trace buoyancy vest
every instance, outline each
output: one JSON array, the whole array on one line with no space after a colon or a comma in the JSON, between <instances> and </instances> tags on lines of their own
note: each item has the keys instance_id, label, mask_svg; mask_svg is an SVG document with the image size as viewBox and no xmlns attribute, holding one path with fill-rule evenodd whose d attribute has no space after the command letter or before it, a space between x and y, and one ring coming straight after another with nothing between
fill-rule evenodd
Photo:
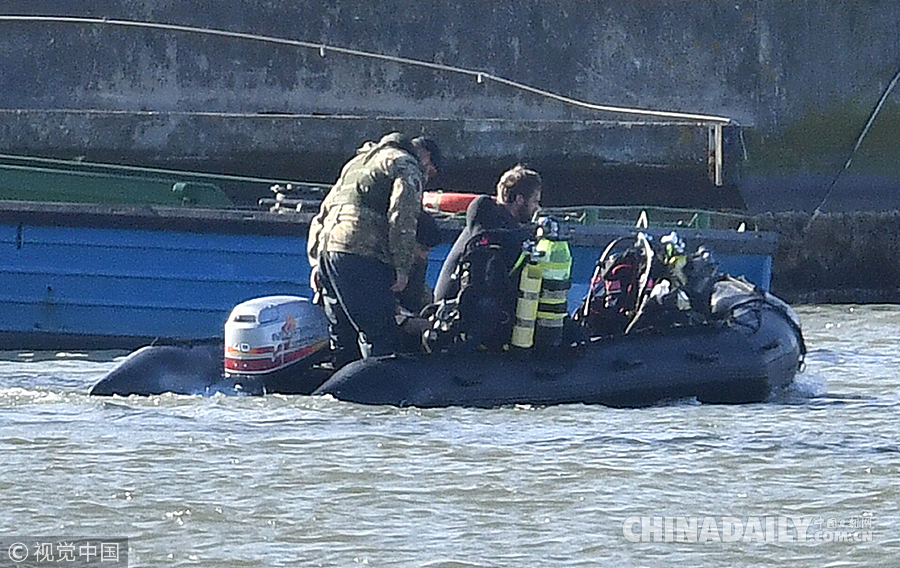
<instances>
[{"instance_id":1,"label":"buoyancy vest","mask_svg":"<svg viewBox=\"0 0 900 568\"><path fill-rule=\"evenodd\" d=\"M459 307L463 328L479 344L484 343L491 347L498 347L509 341L515 321L515 311L517 294L518 274L514 269L522 249L521 230L494 229L475 236L468 242L459 264Z\"/></svg>"},{"instance_id":2,"label":"buoyancy vest","mask_svg":"<svg viewBox=\"0 0 900 568\"><path fill-rule=\"evenodd\" d=\"M492 229L479 232L467 240L457 263L453 278L459 282L459 289L455 296L442 299L431 307L432 332L426 335L426 348L431 350L454 344L468 348L485 348L492 351L501 349L510 342L516 314L517 286L522 263L517 262L522 254L523 244L529 237L522 228L510 229Z\"/></svg>"},{"instance_id":3,"label":"buoyancy vest","mask_svg":"<svg viewBox=\"0 0 900 568\"><path fill-rule=\"evenodd\" d=\"M590 289L575 314L575 319L588 328L593 335L610 335L622 333L640 306L644 288L652 285L652 277L648 278L652 266L653 254L632 237L628 236L616 239L609 243L598 259L590 284ZM624 250L617 252L622 246L626 246Z\"/></svg>"}]
</instances>

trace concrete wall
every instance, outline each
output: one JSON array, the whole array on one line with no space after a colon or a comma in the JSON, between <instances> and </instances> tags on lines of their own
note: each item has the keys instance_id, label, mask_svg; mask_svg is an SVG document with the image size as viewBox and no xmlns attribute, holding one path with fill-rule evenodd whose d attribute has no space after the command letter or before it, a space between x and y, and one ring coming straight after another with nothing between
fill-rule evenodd
<instances>
[{"instance_id":1,"label":"concrete wall","mask_svg":"<svg viewBox=\"0 0 900 568\"><path fill-rule=\"evenodd\" d=\"M361 139L377 136L384 126L441 131L459 171L484 169L485 175L454 184L489 186L500 168L523 159L536 162L561 181L568 175L596 180L596 167L611 164L644 167L640 177L625 176L618 187L581 182L577 194L593 192L609 203L624 193L673 199L665 181L652 181L652 170L659 165L686 168L692 173L674 177L682 194L690 183L702 202L712 191L702 180L706 167L706 126L690 122L647 126L637 135L625 117L583 110L490 81L345 55L247 40L106 25L0 22L0 109L34 109L44 114L0 113L0 150L66 153L222 165L233 155L241 169L259 164L258 155L272 155L269 166L325 182ZM303 40L479 70L586 102L731 116L746 128L731 148L743 170L739 189L750 207L813 209L839 167L900 60L900 4L892 0L724 0L414 1L349 2L336 0L101 0L76 2L2 1L2 13L70 15L164 22ZM829 196L832 207L869 208L893 203L900 174L894 141L900 129L900 94L893 95L850 171ZM248 120L237 135L213 116L196 113L267 113L270 121ZM335 115L363 116L370 122L301 122L288 115ZM52 112L58 109L103 111L92 115ZM733 195L711 205L734 206ZM499 124L492 119L516 119L524 122ZM622 177L621 170L600 173Z\"/></svg>"},{"instance_id":2,"label":"concrete wall","mask_svg":"<svg viewBox=\"0 0 900 568\"><path fill-rule=\"evenodd\" d=\"M879 212L828 213L816 216L794 212L760 215L755 218L761 229L779 232L779 246L774 258L772 292L793 303L900 303L900 212Z\"/></svg>"}]
</instances>

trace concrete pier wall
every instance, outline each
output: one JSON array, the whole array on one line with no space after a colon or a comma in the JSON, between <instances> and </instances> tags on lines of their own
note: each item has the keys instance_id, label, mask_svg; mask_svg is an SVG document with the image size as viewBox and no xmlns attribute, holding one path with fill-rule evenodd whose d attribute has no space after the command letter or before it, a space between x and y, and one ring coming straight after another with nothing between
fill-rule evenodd
<instances>
[{"instance_id":1,"label":"concrete pier wall","mask_svg":"<svg viewBox=\"0 0 900 568\"><path fill-rule=\"evenodd\" d=\"M0 3L2 14L59 15L160 22L306 41L326 46L323 51L262 41L105 24L0 21L0 151L105 158L160 165L190 165L242 172L266 167L279 176L329 181L358 143L394 128L439 134L450 158L445 187L489 190L500 170L524 159L550 175L550 203L592 195L601 204L636 200L721 207L747 206L752 210L813 209L820 201L900 61L900 4L891 0L719 0L477 1L423 2L396 0L375 3L295 0L97 0L90 2L29 1ZM476 70L592 103L728 116L744 127L741 134L729 137L728 184L715 189L707 179L707 123L651 119L638 126L632 117L586 110L491 80L337 53L328 45ZM900 167L895 145L900 123L900 94L893 94L850 169L829 194L830 210L900 207ZM671 177L659 176L659 168L670 168Z\"/></svg>"},{"instance_id":2,"label":"concrete pier wall","mask_svg":"<svg viewBox=\"0 0 900 568\"><path fill-rule=\"evenodd\" d=\"M773 263L772 292L792 303L900 303L900 211L885 212L863 212L829 213L816 216L794 212L760 215L755 218L760 229L779 232L779 244Z\"/></svg>"}]
</instances>

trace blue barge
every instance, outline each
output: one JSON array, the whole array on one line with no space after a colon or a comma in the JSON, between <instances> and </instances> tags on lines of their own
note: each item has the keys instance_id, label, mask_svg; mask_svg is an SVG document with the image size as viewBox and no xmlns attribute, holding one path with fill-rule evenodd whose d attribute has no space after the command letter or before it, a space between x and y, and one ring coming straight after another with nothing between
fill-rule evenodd
<instances>
[{"instance_id":1,"label":"blue barge","mask_svg":"<svg viewBox=\"0 0 900 568\"><path fill-rule=\"evenodd\" d=\"M273 294L308 295L305 224L287 216L260 212L159 207L19 202L4 202L0 207L0 333L0 343L6 349L130 348L157 340L199 340L220 338L228 311L238 303L254 297Z\"/></svg>"},{"instance_id":2,"label":"blue barge","mask_svg":"<svg viewBox=\"0 0 900 568\"><path fill-rule=\"evenodd\" d=\"M157 341L193 341L218 340L231 307L246 300L266 295L309 295L306 232L311 213L288 214L234 209L207 209L145 205L112 205L0 201L0 349L79 349L132 348ZM724 272L742 276L768 290L777 235L765 232L738 232L733 230L678 228L689 248L702 244L711 250ZM610 224L586 225L564 222L573 248L573 285L569 303L577 303L586 292L598 253L612 239L635 231L634 226ZM434 283L458 224L452 220L443 223L448 242L431 251L429 278ZM671 227L650 228L645 231L656 236L669 232Z\"/></svg>"}]
</instances>

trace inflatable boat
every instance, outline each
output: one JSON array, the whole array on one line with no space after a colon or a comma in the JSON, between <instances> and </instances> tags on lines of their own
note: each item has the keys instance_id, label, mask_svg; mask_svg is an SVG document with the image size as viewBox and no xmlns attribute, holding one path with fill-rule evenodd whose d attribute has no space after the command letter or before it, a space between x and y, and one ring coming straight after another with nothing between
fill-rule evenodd
<instances>
[{"instance_id":1,"label":"inflatable boat","mask_svg":"<svg viewBox=\"0 0 900 568\"><path fill-rule=\"evenodd\" d=\"M790 385L802 365L805 349L798 319L790 307L769 294L742 281L728 279L719 284L712 298L712 321L702 324L642 329L565 344L549 354L530 351L482 352L474 349L431 354L400 355L356 361L333 373L323 361L327 355L325 322L319 309L304 299L284 296L258 299L236 306L228 320L225 345L173 346L147 346L131 354L92 388L91 395L152 395L166 392L200 395L261 395L271 393L330 395L338 399L363 404L429 407L452 406L491 407L516 404L548 405L570 403L601 404L619 407L640 407L673 400L692 399L707 403L747 403L765 401L775 392Z\"/></svg>"},{"instance_id":2,"label":"inflatable boat","mask_svg":"<svg viewBox=\"0 0 900 568\"><path fill-rule=\"evenodd\" d=\"M532 351L491 353L477 351L409 356L400 355L356 361L342 368L312 393L333 396L338 399L366 404L430 407L457 406L488 407L518 404L548 405L571 403L598 404L620 407L640 407L673 400L694 399L706 403L746 403L766 401L776 391L788 387L801 367L805 350L798 320L789 306L756 289L740 290L741 282L732 281L713 300L717 320L708 324L644 329L627 334L592 338L544 354Z\"/></svg>"}]
</instances>

